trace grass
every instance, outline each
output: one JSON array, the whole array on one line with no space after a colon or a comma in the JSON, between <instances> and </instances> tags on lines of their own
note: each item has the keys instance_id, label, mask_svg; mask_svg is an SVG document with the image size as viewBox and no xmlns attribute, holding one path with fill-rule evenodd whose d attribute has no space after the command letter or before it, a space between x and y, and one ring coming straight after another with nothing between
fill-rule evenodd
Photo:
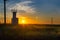
<instances>
[{"instance_id":1,"label":"grass","mask_svg":"<svg viewBox=\"0 0 60 40\"><path fill-rule=\"evenodd\" d=\"M6 24L8 25L1 24L0 27L0 35L1 39L6 40L4 39L8 40L6 39L10 40L8 39L17 40L19 39L20 40L58 40L60 36L60 25L45 25L33 24L25 25L27 24L23 25L16 25Z\"/></svg>"}]
</instances>

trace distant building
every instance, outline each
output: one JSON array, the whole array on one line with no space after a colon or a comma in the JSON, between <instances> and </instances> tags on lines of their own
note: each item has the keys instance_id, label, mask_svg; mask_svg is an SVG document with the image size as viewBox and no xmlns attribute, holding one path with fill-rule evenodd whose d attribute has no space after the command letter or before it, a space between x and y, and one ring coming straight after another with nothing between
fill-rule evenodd
<instances>
[{"instance_id":1,"label":"distant building","mask_svg":"<svg viewBox=\"0 0 60 40\"><path fill-rule=\"evenodd\" d=\"M13 11L12 23L13 24L18 24L18 18L16 18L16 15L17 11Z\"/></svg>"}]
</instances>

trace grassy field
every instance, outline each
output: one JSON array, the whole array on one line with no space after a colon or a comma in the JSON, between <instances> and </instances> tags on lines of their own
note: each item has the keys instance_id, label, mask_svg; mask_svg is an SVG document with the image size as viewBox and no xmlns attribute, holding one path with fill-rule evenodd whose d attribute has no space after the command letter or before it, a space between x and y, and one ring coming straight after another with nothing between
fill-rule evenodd
<instances>
[{"instance_id":1,"label":"grassy field","mask_svg":"<svg viewBox=\"0 0 60 40\"><path fill-rule=\"evenodd\" d=\"M3 40L58 40L60 36L60 25L53 25L43 24L39 25L41 24L26 24L14 25L9 24L3 25L5 24L0 24L0 39Z\"/></svg>"}]
</instances>

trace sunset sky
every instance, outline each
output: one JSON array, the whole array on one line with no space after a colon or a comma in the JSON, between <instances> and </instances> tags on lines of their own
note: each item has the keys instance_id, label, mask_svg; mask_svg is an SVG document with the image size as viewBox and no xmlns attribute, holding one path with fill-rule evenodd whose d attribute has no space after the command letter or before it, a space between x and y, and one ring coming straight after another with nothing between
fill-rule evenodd
<instances>
[{"instance_id":1,"label":"sunset sky","mask_svg":"<svg viewBox=\"0 0 60 40\"><path fill-rule=\"evenodd\" d=\"M60 0L8 0L6 1L7 11L7 17L6 15L7 19L7 23L11 23L12 13L12 11L10 10L15 9L17 10L17 16L15 17L19 18L19 23L21 18L22 17L26 17L26 19L23 19L27 21L27 23L34 24L50 24L51 22L51 18L52 16L54 20L53 21L54 24L60 24ZM3 23L3 17L4 19L3 15L4 13L2 12L4 12L3 8L4 10L3 1L4 0L0 0L0 23Z\"/></svg>"}]
</instances>

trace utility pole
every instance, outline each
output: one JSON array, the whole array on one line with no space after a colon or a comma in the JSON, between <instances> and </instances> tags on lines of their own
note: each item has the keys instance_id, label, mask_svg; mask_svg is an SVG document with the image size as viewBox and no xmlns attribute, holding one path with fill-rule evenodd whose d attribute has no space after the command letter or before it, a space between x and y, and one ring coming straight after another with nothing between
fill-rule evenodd
<instances>
[{"instance_id":1,"label":"utility pole","mask_svg":"<svg viewBox=\"0 0 60 40\"><path fill-rule=\"evenodd\" d=\"M51 17L51 24L53 24L53 17Z\"/></svg>"},{"instance_id":2,"label":"utility pole","mask_svg":"<svg viewBox=\"0 0 60 40\"><path fill-rule=\"evenodd\" d=\"M4 24L6 24L6 0L4 0Z\"/></svg>"}]
</instances>

